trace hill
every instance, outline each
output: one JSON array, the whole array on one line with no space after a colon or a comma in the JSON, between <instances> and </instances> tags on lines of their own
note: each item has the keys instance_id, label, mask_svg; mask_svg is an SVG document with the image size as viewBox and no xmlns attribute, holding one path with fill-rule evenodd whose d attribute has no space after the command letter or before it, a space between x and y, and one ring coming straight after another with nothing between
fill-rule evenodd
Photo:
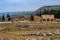
<instances>
[{"instance_id":1,"label":"hill","mask_svg":"<svg viewBox=\"0 0 60 40\"><path fill-rule=\"evenodd\" d=\"M11 17L11 18L15 18L19 15L25 15L25 17L29 17L32 12L33 11L18 11L16 12L4 12L0 13L0 15L1 17L4 13L5 17L8 13Z\"/></svg>"},{"instance_id":2,"label":"hill","mask_svg":"<svg viewBox=\"0 0 60 40\"><path fill-rule=\"evenodd\" d=\"M60 15L60 5L55 5L51 6L44 6L38 9L31 14L35 15L40 14L38 15L47 14L54 14L57 19L58 17L56 16ZM59 17L60 19L60 16Z\"/></svg>"},{"instance_id":3,"label":"hill","mask_svg":"<svg viewBox=\"0 0 60 40\"><path fill-rule=\"evenodd\" d=\"M29 18L32 12L33 11L21 11L23 12L19 12L16 14L11 15L12 18L15 18L19 15L23 15L28 18Z\"/></svg>"}]
</instances>

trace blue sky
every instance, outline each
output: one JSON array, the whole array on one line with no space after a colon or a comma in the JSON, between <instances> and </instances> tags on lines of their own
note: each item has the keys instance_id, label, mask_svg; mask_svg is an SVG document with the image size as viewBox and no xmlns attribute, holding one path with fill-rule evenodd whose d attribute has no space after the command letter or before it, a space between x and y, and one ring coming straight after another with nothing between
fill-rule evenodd
<instances>
[{"instance_id":1,"label":"blue sky","mask_svg":"<svg viewBox=\"0 0 60 40\"><path fill-rule=\"evenodd\" d=\"M5 12L18 11L33 11L43 6L54 5L60 5L60 0L0 0L0 12Z\"/></svg>"}]
</instances>

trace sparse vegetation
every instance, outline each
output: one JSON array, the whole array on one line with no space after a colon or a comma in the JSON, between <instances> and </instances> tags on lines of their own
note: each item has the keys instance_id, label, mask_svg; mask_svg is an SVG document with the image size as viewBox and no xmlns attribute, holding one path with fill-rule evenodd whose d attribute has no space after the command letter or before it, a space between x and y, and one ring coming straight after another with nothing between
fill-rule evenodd
<instances>
[{"instance_id":1,"label":"sparse vegetation","mask_svg":"<svg viewBox=\"0 0 60 40\"><path fill-rule=\"evenodd\" d=\"M0 30L1 33L7 34L7 37L8 35L12 35L10 36L11 37L11 36L16 36L14 37L15 40L15 37L17 38L17 37L20 37L21 38L21 40L26 39L27 37L32 37L32 38L35 37L35 36L23 36L23 34L29 33L29 34L32 33L31 35L33 35L33 33L38 33L38 32L48 32L49 30L52 30L52 32L55 32L56 31L56 26L58 26L58 28L57 29L59 29L60 24L52 24L52 23L46 23L44 26L43 23L38 23L36 24L36 21L35 24L33 25L33 23L31 23L31 24L30 23L27 24L27 23L23 25L19 23L17 23L17 24L15 23L15 24L9 24L9 25L5 24L6 26L0 25L0 28L4 28ZM46 40L47 38L55 38L55 37L58 37L59 39L60 35L59 36L56 35L56 36L53 37L53 36L48 36L47 34L46 36L42 36L42 37L44 37ZM36 27L34 25L40 25ZM20 29L20 28L26 28L26 29ZM39 38L36 36L36 38ZM3 26L3 27L1 27L1 26ZM31 30L31 29L33 29ZM16 24L16 25L15 24ZM30 24L30 25L29 24ZM30 28L29 28L30 27ZM41 37L41 36L40 37Z\"/></svg>"},{"instance_id":2,"label":"sparse vegetation","mask_svg":"<svg viewBox=\"0 0 60 40\"><path fill-rule=\"evenodd\" d=\"M39 12L37 12L37 16L40 16L46 14L52 14L56 17L54 18L60 18L60 10L52 10L54 9L48 10L44 9L44 11L42 13L41 10L39 14Z\"/></svg>"}]
</instances>

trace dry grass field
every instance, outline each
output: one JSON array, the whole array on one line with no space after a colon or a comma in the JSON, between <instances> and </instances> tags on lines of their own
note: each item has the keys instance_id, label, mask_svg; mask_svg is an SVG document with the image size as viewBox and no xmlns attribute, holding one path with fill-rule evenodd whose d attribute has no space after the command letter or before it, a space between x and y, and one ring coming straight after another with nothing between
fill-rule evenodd
<instances>
[{"instance_id":1,"label":"dry grass field","mask_svg":"<svg viewBox=\"0 0 60 40\"><path fill-rule=\"evenodd\" d=\"M31 38L36 38L38 40L39 37L43 37L43 38L47 40L49 38L57 38L55 37L60 38L60 35L55 35L51 36L47 35L41 35L39 36L38 33L40 33L44 34L45 32L45 34L50 31L53 32L57 31L56 30L56 29L60 29L60 24L56 23L16 23L18 24L14 23L16 24L0 24L0 39L13 40L27 40L28 38L33 39ZM25 34L30 34L28 36ZM35 35L33 35L34 33ZM60 33L60 30L59 31ZM37 34L38 35L36 35L36 34ZM24 37L24 35L25 35L25 36Z\"/></svg>"}]
</instances>

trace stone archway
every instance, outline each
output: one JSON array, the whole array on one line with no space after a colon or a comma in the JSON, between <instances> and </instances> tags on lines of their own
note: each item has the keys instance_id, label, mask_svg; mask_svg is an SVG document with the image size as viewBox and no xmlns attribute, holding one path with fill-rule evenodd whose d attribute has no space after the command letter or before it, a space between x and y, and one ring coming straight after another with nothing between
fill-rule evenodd
<instances>
[{"instance_id":1,"label":"stone archway","mask_svg":"<svg viewBox=\"0 0 60 40\"><path fill-rule=\"evenodd\" d=\"M53 21L53 19L50 20Z\"/></svg>"},{"instance_id":2,"label":"stone archway","mask_svg":"<svg viewBox=\"0 0 60 40\"><path fill-rule=\"evenodd\" d=\"M44 22L46 22L46 19L43 19Z\"/></svg>"},{"instance_id":3,"label":"stone archway","mask_svg":"<svg viewBox=\"0 0 60 40\"><path fill-rule=\"evenodd\" d=\"M48 21L50 21L49 17L47 20Z\"/></svg>"}]
</instances>

